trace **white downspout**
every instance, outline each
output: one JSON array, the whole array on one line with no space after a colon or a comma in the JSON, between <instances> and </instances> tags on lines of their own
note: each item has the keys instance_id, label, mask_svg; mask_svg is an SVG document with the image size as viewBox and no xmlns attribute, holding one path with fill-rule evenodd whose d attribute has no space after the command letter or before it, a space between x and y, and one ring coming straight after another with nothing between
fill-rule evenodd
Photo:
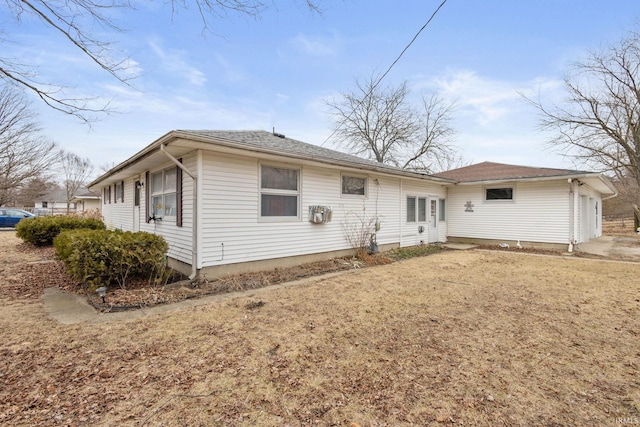
<instances>
[{"instance_id":1,"label":"white downspout","mask_svg":"<svg viewBox=\"0 0 640 427\"><path fill-rule=\"evenodd\" d=\"M404 200L403 199L403 180L401 177L399 180L399 211L398 209L399 215L399 247L403 247L403 242L402 238L403 234L403 214L402 216L403 208L402 210ZM406 215L405 213L405 217L406 219Z\"/></svg>"},{"instance_id":2,"label":"white downspout","mask_svg":"<svg viewBox=\"0 0 640 427\"><path fill-rule=\"evenodd\" d=\"M163 144L160 145L160 151L164 154L193 180L193 195L192 200L193 204L192 227L192 272L188 279L193 280L197 275L198 270L197 266L198 240L197 204L198 181L196 176L191 173L185 166L169 153L166 150L166 146Z\"/></svg>"},{"instance_id":3,"label":"white downspout","mask_svg":"<svg viewBox=\"0 0 640 427\"><path fill-rule=\"evenodd\" d=\"M569 225L570 229L568 252L572 253L574 249L575 239L575 203L574 190L573 179L569 178L568 180L569 186L569 206L570 210L569 213L570 217L570 221Z\"/></svg>"}]
</instances>

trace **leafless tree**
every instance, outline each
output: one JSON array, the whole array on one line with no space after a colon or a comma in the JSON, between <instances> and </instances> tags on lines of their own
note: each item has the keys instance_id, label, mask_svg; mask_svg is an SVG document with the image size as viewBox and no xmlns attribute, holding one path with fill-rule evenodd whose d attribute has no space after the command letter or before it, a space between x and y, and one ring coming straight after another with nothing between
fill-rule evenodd
<instances>
[{"instance_id":1,"label":"leafless tree","mask_svg":"<svg viewBox=\"0 0 640 427\"><path fill-rule=\"evenodd\" d=\"M584 60L576 62L565 78L564 85L566 96L564 103L557 105L546 105L540 100L527 99L541 112L542 117L541 122L544 129L553 131L556 135L548 144L564 155L571 157L584 166L612 173L620 183L632 179L636 188L640 186L640 34L632 32L618 43L602 50L590 52Z\"/></svg>"},{"instance_id":2,"label":"leafless tree","mask_svg":"<svg viewBox=\"0 0 640 427\"><path fill-rule=\"evenodd\" d=\"M133 77L129 74L130 66L130 59L117 52L112 41L105 38L105 34L122 31L114 19L116 12L133 11L134 7L129 0L71 0L56 2L45 0L0 0L5 5L4 9L15 22L19 22L27 17L35 17L40 22L91 60L97 66L122 83L126 83ZM66 95L66 88L55 82L45 81L41 79L35 66L25 58L17 59L0 54L0 82L9 83L25 90L32 92L51 108L76 117L85 122L92 120L94 113L109 112L109 104L96 104L97 99L90 97L75 97ZM251 17L257 17L270 7L275 7L275 3L257 0L195 0L191 2L184 0L171 0L166 2L171 8L172 14L182 8L195 7L200 15L203 31L208 31L216 19L226 18L230 14L238 14ZM314 12L321 12L318 3L312 0L305 0L304 3ZM9 35L3 34L0 30L0 51L2 45L12 42Z\"/></svg>"},{"instance_id":3,"label":"leafless tree","mask_svg":"<svg viewBox=\"0 0 640 427\"><path fill-rule=\"evenodd\" d=\"M447 104L437 95L423 96L421 107L417 107L408 100L410 92L406 81L396 87L378 88L376 79L372 78L363 83L356 81L356 91L342 94L341 99L328 101L334 123L333 136L347 148L352 154L364 156L373 160L398 167L429 172L440 171L456 159L456 152L451 140L454 132L450 122L453 104Z\"/></svg>"},{"instance_id":4,"label":"leafless tree","mask_svg":"<svg viewBox=\"0 0 640 427\"><path fill-rule=\"evenodd\" d=\"M634 180L627 177L619 178L615 177L611 179L618 192L618 196L613 198L602 201L602 212L604 216L613 219L620 219L624 226L624 220L633 217L633 205L639 203L636 201L640 200L640 188Z\"/></svg>"},{"instance_id":5,"label":"leafless tree","mask_svg":"<svg viewBox=\"0 0 640 427\"><path fill-rule=\"evenodd\" d=\"M29 108L29 104L20 93L5 86L0 92L0 206L4 205L15 197L17 191L31 179L44 177L51 168L56 154L56 144L40 135L40 130L35 119L35 113Z\"/></svg>"},{"instance_id":6,"label":"leafless tree","mask_svg":"<svg viewBox=\"0 0 640 427\"><path fill-rule=\"evenodd\" d=\"M63 183L66 195L67 213L69 213L71 201L80 188L84 187L93 172L93 167L89 159L81 157L73 153L65 151L61 151L59 160L64 177L64 181Z\"/></svg>"}]
</instances>

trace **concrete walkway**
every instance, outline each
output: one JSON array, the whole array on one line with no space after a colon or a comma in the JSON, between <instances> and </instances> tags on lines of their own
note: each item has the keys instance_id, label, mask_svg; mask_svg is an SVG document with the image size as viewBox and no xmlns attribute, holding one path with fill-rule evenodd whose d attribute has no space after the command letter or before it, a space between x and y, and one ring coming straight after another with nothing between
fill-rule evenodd
<instances>
[{"instance_id":1,"label":"concrete walkway","mask_svg":"<svg viewBox=\"0 0 640 427\"><path fill-rule=\"evenodd\" d=\"M596 239L592 239L588 242L579 244L576 249L577 252L581 252L618 260L636 261L640 262L640 238L631 236L629 237L603 236Z\"/></svg>"}]
</instances>

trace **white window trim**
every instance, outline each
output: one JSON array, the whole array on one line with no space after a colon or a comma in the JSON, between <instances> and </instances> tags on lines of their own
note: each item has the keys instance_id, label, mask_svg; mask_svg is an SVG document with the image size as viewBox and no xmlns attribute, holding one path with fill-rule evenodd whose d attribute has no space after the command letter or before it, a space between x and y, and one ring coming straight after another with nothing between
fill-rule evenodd
<instances>
[{"instance_id":1,"label":"white window trim","mask_svg":"<svg viewBox=\"0 0 640 427\"><path fill-rule=\"evenodd\" d=\"M428 201L430 196L423 195L419 195L407 194L405 197L405 224L427 224L429 220L429 216L428 214L429 210ZM408 208L407 199L411 198L415 199L415 221L408 221L407 216ZM420 200L425 200L425 219L420 221L420 211L419 213Z\"/></svg>"},{"instance_id":2,"label":"white window trim","mask_svg":"<svg viewBox=\"0 0 640 427\"><path fill-rule=\"evenodd\" d=\"M517 190L515 184L506 184L504 185L497 185L483 186L482 191L482 197L483 203L495 204L495 203L499 204L510 203L515 203ZM494 189L500 189L504 188L512 188L512 199L501 199L491 200L487 199L487 190Z\"/></svg>"},{"instance_id":3,"label":"white window trim","mask_svg":"<svg viewBox=\"0 0 640 427\"><path fill-rule=\"evenodd\" d=\"M301 166L287 164L283 164L267 162L259 162L258 167L258 211L257 213L259 222L297 222L301 220L302 186L302 180L303 170ZM289 190L267 189L262 188L262 166L283 169L297 170L298 174L297 182L298 186L298 191ZM262 216L262 194L272 195L297 196L297 216Z\"/></svg>"},{"instance_id":4,"label":"white window trim","mask_svg":"<svg viewBox=\"0 0 640 427\"><path fill-rule=\"evenodd\" d=\"M175 170L175 166L173 166L151 172L149 177L151 182L147 184L151 186L151 190L149 194L149 200L146 202L150 204L150 214L155 215L156 208L152 202L154 198L158 196L162 196L163 202L162 214L155 217L158 218L171 221L177 219L177 188L172 191L164 191L165 179L165 172ZM169 195L173 193L176 197L175 215L164 215L164 199L165 195ZM157 193L153 187L154 175L159 174L157 173L162 173L162 182L163 190Z\"/></svg>"},{"instance_id":5,"label":"white window trim","mask_svg":"<svg viewBox=\"0 0 640 427\"><path fill-rule=\"evenodd\" d=\"M369 177L366 175L357 174L341 172L340 177L340 194L341 198L349 198L364 199L368 199L369 191ZM364 179L364 195L354 194L346 194L342 192L343 186L343 177L357 178Z\"/></svg>"}]
</instances>

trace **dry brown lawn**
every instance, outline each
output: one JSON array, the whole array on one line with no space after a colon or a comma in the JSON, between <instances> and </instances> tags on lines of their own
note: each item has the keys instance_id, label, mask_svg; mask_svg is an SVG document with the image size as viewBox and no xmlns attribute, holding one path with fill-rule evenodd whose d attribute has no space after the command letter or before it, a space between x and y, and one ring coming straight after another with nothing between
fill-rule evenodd
<instances>
[{"instance_id":1,"label":"dry brown lawn","mask_svg":"<svg viewBox=\"0 0 640 427\"><path fill-rule=\"evenodd\" d=\"M0 425L298 426L305 425L363 426L458 425L491 426L611 426L640 424L640 264L488 251L450 251L382 266L352 270L336 277L312 280L304 284L136 320L98 324L60 325L47 316L41 301L28 293L0 292ZM13 232L0 232L1 287L10 286L19 275L44 264L24 264L44 258L40 252L17 251ZM48 283L46 273L34 287L35 293Z\"/></svg>"}]
</instances>

